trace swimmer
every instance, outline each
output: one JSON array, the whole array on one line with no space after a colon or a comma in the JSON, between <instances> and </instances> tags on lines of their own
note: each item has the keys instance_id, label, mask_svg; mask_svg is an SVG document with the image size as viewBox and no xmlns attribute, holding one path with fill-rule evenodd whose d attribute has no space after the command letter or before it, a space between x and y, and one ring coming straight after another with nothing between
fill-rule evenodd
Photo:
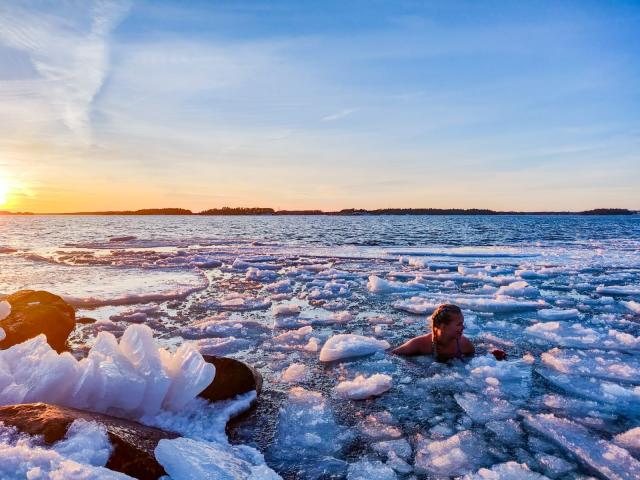
<instances>
[{"instance_id":1,"label":"swimmer","mask_svg":"<svg viewBox=\"0 0 640 480\"><path fill-rule=\"evenodd\" d=\"M461 358L475 354L475 348L471 341L463 335L464 327L464 315L458 306L451 304L443 304L438 307L431 316L432 333L416 337L394 349L392 353L400 355L432 355L437 361L444 361L454 358L463 359ZM506 359L506 353L500 350L495 350L491 352L498 361Z\"/></svg>"}]
</instances>

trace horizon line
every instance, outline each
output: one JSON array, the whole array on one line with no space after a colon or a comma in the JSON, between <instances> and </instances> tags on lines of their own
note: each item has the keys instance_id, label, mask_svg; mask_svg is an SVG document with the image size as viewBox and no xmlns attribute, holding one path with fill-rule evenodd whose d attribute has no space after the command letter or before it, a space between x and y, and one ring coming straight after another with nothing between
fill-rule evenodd
<instances>
[{"instance_id":1,"label":"horizon line","mask_svg":"<svg viewBox=\"0 0 640 480\"><path fill-rule=\"evenodd\" d=\"M274 209L270 207L224 207L193 211L189 209L178 207L168 207L166 208L148 208L133 210L109 210L62 212L37 212L0 210L0 216L34 216L38 215L47 216L67 215L90 216L199 216L319 216L400 215L559 215L631 215L640 213L640 209L618 208L598 208L578 211L566 210L536 210L520 211L510 210L506 211L481 208L431 208L427 207L360 209L353 208L325 211L318 209Z\"/></svg>"}]
</instances>

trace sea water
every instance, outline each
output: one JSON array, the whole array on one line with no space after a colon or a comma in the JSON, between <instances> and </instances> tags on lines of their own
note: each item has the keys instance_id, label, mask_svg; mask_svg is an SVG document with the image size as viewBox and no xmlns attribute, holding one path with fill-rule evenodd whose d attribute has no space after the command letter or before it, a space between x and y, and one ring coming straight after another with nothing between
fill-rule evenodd
<instances>
[{"instance_id":1,"label":"sea water","mask_svg":"<svg viewBox=\"0 0 640 480\"><path fill-rule=\"evenodd\" d=\"M256 409L231 423L232 452L224 434L225 420L250 404L250 397L214 407L196 399L181 409L166 408L143 421L179 432L184 438L155 452L173 478L188 478L189 472L216 472L207 463L224 449L230 478L275 478L272 469L284 478L550 478L638 478L640 467L640 216L462 216L242 217L0 216L0 294L23 289L44 289L62 296L94 323L79 324L69 340L76 360L86 357L101 332L108 332L114 351L128 326L139 324L149 327L159 346L171 353L186 345L203 353L235 357L254 365L264 376L264 387ZM441 365L425 357L404 358L391 355L386 350L428 330L428 315L442 302L456 303L464 309L466 334L477 345L475 358ZM5 460L31 444L3 432ZM496 347L508 352L508 361L498 362L486 353ZM37 455L61 456L64 448ZM98 427L80 426L91 433ZM90 469L105 463L89 462ZM12 383L21 384L13 371Z\"/></svg>"}]
</instances>

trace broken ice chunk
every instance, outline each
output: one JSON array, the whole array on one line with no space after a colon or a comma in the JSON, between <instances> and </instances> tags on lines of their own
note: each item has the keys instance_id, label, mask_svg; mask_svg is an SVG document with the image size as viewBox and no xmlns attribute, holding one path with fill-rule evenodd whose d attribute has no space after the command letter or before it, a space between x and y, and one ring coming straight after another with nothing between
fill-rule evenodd
<instances>
[{"instance_id":1,"label":"broken ice chunk","mask_svg":"<svg viewBox=\"0 0 640 480\"><path fill-rule=\"evenodd\" d=\"M350 334L340 334L330 337L322 348L320 354L320 361L327 362L353 357L368 355L376 352L384 350L390 347L389 343L384 340L378 340L374 338L360 335Z\"/></svg>"},{"instance_id":2,"label":"broken ice chunk","mask_svg":"<svg viewBox=\"0 0 640 480\"><path fill-rule=\"evenodd\" d=\"M486 455L487 447L481 437L476 433L466 430L443 440L419 439L416 446L416 453L414 464L416 472L428 475L453 476L460 476L476 470L486 462Z\"/></svg>"},{"instance_id":3,"label":"broken ice chunk","mask_svg":"<svg viewBox=\"0 0 640 480\"><path fill-rule=\"evenodd\" d=\"M375 374L365 378L363 375L358 375L354 380L341 382L335 388L336 394L340 397L355 400L360 400L379 395L389 390L392 384L392 377L384 374Z\"/></svg>"},{"instance_id":4,"label":"broken ice chunk","mask_svg":"<svg viewBox=\"0 0 640 480\"><path fill-rule=\"evenodd\" d=\"M570 455L597 472L605 478L616 480L628 480L640 478L640 462L632 457L628 451L610 442L596 437L584 427L570 420L557 417L552 414L528 414L524 413L525 423L539 434L556 443Z\"/></svg>"}]
</instances>

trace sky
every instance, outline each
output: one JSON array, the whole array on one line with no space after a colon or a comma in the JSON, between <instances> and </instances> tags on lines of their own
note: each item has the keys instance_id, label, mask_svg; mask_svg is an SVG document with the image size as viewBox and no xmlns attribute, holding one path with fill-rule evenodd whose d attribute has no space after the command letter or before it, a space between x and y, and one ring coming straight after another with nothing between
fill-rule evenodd
<instances>
[{"instance_id":1,"label":"sky","mask_svg":"<svg viewBox=\"0 0 640 480\"><path fill-rule=\"evenodd\" d=\"M4 1L0 10L0 211L62 212L180 207L195 211L226 206L258 206L282 209L403 208L484 208L521 211L582 210L601 207L640 208L640 1L563 1L252 1Z\"/></svg>"}]
</instances>

